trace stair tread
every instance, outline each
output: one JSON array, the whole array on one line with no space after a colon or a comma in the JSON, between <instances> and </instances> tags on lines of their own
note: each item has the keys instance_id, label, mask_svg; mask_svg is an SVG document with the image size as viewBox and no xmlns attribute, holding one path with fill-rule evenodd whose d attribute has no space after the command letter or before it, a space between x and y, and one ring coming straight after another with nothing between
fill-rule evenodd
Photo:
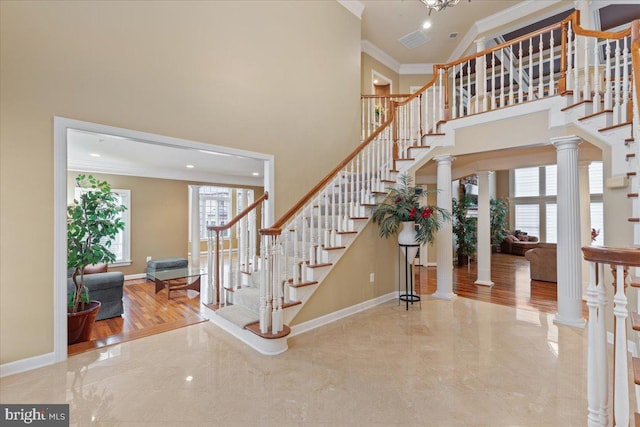
<instances>
[{"instance_id":1,"label":"stair tread","mask_svg":"<svg viewBox=\"0 0 640 427\"><path fill-rule=\"evenodd\" d=\"M629 172L628 171L627 176L636 176L636 172Z\"/></svg>"},{"instance_id":2,"label":"stair tread","mask_svg":"<svg viewBox=\"0 0 640 427\"><path fill-rule=\"evenodd\" d=\"M633 373L634 378L634 382L636 385L640 385L640 358L632 357Z\"/></svg>"},{"instance_id":3,"label":"stair tread","mask_svg":"<svg viewBox=\"0 0 640 427\"><path fill-rule=\"evenodd\" d=\"M334 265L331 263L319 263L317 264L307 264L307 267L310 268L319 268Z\"/></svg>"},{"instance_id":4,"label":"stair tread","mask_svg":"<svg viewBox=\"0 0 640 427\"><path fill-rule=\"evenodd\" d=\"M295 288L303 287L307 286L311 286L319 283L316 281L305 281L307 282L293 283L289 283L289 286Z\"/></svg>"},{"instance_id":5,"label":"stair tread","mask_svg":"<svg viewBox=\"0 0 640 427\"><path fill-rule=\"evenodd\" d=\"M609 109L610 110L603 110L599 112L595 113L582 117L577 120L581 121L586 120L597 116L600 115L608 113L613 113L613 110Z\"/></svg>"},{"instance_id":6,"label":"stair tread","mask_svg":"<svg viewBox=\"0 0 640 427\"><path fill-rule=\"evenodd\" d=\"M424 137L425 136L444 136L447 134L443 133L429 133L421 135Z\"/></svg>"},{"instance_id":7,"label":"stair tread","mask_svg":"<svg viewBox=\"0 0 640 427\"><path fill-rule=\"evenodd\" d=\"M640 218L629 218L628 221L631 222L640 222Z\"/></svg>"},{"instance_id":8,"label":"stair tread","mask_svg":"<svg viewBox=\"0 0 640 427\"><path fill-rule=\"evenodd\" d=\"M370 218L366 217L351 217L348 219L355 220L367 220ZM361 204L361 206L377 206L374 204Z\"/></svg>"},{"instance_id":9,"label":"stair tread","mask_svg":"<svg viewBox=\"0 0 640 427\"><path fill-rule=\"evenodd\" d=\"M561 109L561 111L566 111L570 109L574 108L580 105L588 103L593 103L593 101L591 100L584 100L579 102L568 106Z\"/></svg>"},{"instance_id":10,"label":"stair tread","mask_svg":"<svg viewBox=\"0 0 640 427\"><path fill-rule=\"evenodd\" d=\"M329 251L336 250L344 249L347 247L345 246L336 246L332 247L323 247L322 249Z\"/></svg>"},{"instance_id":11,"label":"stair tread","mask_svg":"<svg viewBox=\"0 0 640 427\"><path fill-rule=\"evenodd\" d=\"M248 325L259 321L259 317L258 313L253 312L247 308L240 305L228 305L223 307L216 311L216 314L224 318L234 324L242 328L244 328Z\"/></svg>"},{"instance_id":12,"label":"stair tread","mask_svg":"<svg viewBox=\"0 0 640 427\"><path fill-rule=\"evenodd\" d=\"M630 121L626 122L610 126L597 130L600 132L602 132L629 125L633 124L631 123L633 122Z\"/></svg>"},{"instance_id":13,"label":"stair tread","mask_svg":"<svg viewBox=\"0 0 640 427\"><path fill-rule=\"evenodd\" d=\"M632 328L637 331L640 331L640 314L635 312L632 312L631 315L631 320Z\"/></svg>"},{"instance_id":14,"label":"stair tread","mask_svg":"<svg viewBox=\"0 0 640 427\"><path fill-rule=\"evenodd\" d=\"M263 335L260 331L260 327L259 322L255 322L246 326L243 328L263 338L268 339L275 339L284 337L290 334L291 330L287 325L283 325L283 331L276 334L268 333Z\"/></svg>"},{"instance_id":15,"label":"stair tread","mask_svg":"<svg viewBox=\"0 0 640 427\"><path fill-rule=\"evenodd\" d=\"M300 301L290 301L288 302L283 304L282 308L285 309L294 306L302 304L302 302Z\"/></svg>"},{"instance_id":16,"label":"stair tread","mask_svg":"<svg viewBox=\"0 0 640 427\"><path fill-rule=\"evenodd\" d=\"M336 233L339 235L356 234L359 232L355 231L341 231L340 233L340 231Z\"/></svg>"},{"instance_id":17,"label":"stair tread","mask_svg":"<svg viewBox=\"0 0 640 427\"><path fill-rule=\"evenodd\" d=\"M630 285L631 287L635 287L640 288L640 282L631 282Z\"/></svg>"},{"instance_id":18,"label":"stair tread","mask_svg":"<svg viewBox=\"0 0 640 427\"><path fill-rule=\"evenodd\" d=\"M396 161L413 161L416 159L414 158L400 158L396 159Z\"/></svg>"},{"instance_id":19,"label":"stair tread","mask_svg":"<svg viewBox=\"0 0 640 427\"><path fill-rule=\"evenodd\" d=\"M626 155L627 160L629 158L635 157L635 154L633 153L629 153L627 154Z\"/></svg>"},{"instance_id":20,"label":"stair tread","mask_svg":"<svg viewBox=\"0 0 640 427\"><path fill-rule=\"evenodd\" d=\"M640 195L637 193L628 193L627 196L629 198L636 198Z\"/></svg>"},{"instance_id":21,"label":"stair tread","mask_svg":"<svg viewBox=\"0 0 640 427\"><path fill-rule=\"evenodd\" d=\"M407 148L410 149L430 149L431 147L427 145L428 146L418 146L414 145Z\"/></svg>"}]
</instances>

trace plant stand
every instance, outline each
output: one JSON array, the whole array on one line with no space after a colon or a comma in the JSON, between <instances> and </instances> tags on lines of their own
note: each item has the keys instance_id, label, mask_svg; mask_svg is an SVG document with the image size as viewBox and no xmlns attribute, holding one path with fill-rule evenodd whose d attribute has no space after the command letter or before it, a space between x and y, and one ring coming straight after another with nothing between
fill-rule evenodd
<instances>
[{"instance_id":1,"label":"plant stand","mask_svg":"<svg viewBox=\"0 0 640 427\"><path fill-rule=\"evenodd\" d=\"M398 274L399 303L404 300L406 307L407 312L411 303L412 306L415 302L419 302L421 307L421 298L414 290L414 285L413 264L417 251L420 246L419 244L399 244L401 253L404 254L405 268L405 286L404 293L401 293L401 272L399 267ZM401 265L400 260L401 256L399 254L399 266Z\"/></svg>"}]
</instances>

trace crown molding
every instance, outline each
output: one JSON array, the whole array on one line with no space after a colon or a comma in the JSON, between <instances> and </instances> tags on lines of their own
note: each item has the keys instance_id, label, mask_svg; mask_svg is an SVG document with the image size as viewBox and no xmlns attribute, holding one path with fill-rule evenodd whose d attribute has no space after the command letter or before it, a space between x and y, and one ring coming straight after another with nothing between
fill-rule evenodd
<instances>
[{"instance_id":1,"label":"crown molding","mask_svg":"<svg viewBox=\"0 0 640 427\"><path fill-rule=\"evenodd\" d=\"M364 4L357 0L337 0L337 2L348 10L359 19L362 19L362 14L365 8Z\"/></svg>"},{"instance_id":2,"label":"crown molding","mask_svg":"<svg viewBox=\"0 0 640 427\"><path fill-rule=\"evenodd\" d=\"M68 167L68 171L99 173L140 177L149 178L174 180L198 182L207 182L219 184L259 186L264 185L261 177L256 178L252 177L221 174L193 171L180 171L162 168L156 168L146 167L142 168L132 167L123 167L91 162L69 162Z\"/></svg>"},{"instance_id":3,"label":"crown molding","mask_svg":"<svg viewBox=\"0 0 640 427\"><path fill-rule=\"evenodd\" d=\"M433 74L433 69L436 64L428 63L411 63L407 64L401 64L399 68L399 74L404 75L429 75Z\"/></svg>"},{"instance_id":4,"label":"crown molding","mask_svg":"<svg viewBox=\"0 0 640 427\"><path fill-rule=\"evenodd\" d=\"M361 51L367 54L389 68L396 73L400 73L400 63L392 57L372 43L367 40L361 40Z\"/></svg>"}]
</instances>

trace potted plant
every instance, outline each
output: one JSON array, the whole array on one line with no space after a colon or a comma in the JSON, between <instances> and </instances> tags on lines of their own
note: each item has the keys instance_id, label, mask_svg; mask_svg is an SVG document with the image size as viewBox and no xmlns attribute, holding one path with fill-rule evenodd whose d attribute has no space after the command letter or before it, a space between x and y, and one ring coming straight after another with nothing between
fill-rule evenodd
<instances>
[{"instance_id":1,"label":"potted plant","mask_svg":"<svg viewBox=\"0 0 640 427\"><path fill-rule=\"evenodd\" d=\"M112 241L120 231L124 229L124 224L119 215L126 209L124 205L120 204L116 194L112 192L109 184L105 181L101 181L90 175L81 174L76 177L76 186L81 189L81 193L67 209L67 268L73 271L71 276L74 286L74 291L69 295L68 306L68 344L79 341L89 339L100 303L96 301L91 301L85 286L84 273L85 266L94 264L115 262L115 256L109 249Z\"/></svg>"},{"instance_id":2,"label":"potted plant","mask_svg":"<svg viewBox=\"0 0 640 427\"><path fill-rule=\"evenodd\" d=\"M508 222L507 218L508 212L508 203L506 199L500 198L498 199L490 199L490 227L492 251L497 252L502 242L506 237L508 233Z\"/></svg>"},{"instance_id":3,"label":"potted plant","mask_svg":"<svg viewBox=\"0 0 640 427\"><path fill-rule=\"evenodd\" d=\"M398 186L388 188L388 195L374 207L372 218L373 222L380 227L380 236L386 238L399 233L401 224L405 224L404 229L410 231L416 244L432 243L435 235L442 222L451 219L448 211L436 206L420 206L421 199L433 191L425 191L421 186L412 186L412 180L408 175L404 174L399 177Z\"/></svg>"},{"instance_id":4,"label":"potted plant","mask_svg":"<svg viewBox=\"0 0 640 427\"><path fill-rule=\"evenodd\" d=\"M453 219L452 228L453 232L456 237L458 265L462 266L467 264L470 257L474 255L476 251L476 218L468 217L468 211L472 203L471 198L464 193L458 200L453 199L452 214Z\"/></svg>"}]
</instances>

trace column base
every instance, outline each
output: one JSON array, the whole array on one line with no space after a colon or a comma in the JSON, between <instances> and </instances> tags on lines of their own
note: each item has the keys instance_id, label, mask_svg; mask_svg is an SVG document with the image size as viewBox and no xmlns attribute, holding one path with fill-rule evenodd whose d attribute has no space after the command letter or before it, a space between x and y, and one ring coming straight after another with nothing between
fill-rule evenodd
<instances>
[{"instance_id":1,"label":"column base","mask_svg":"<svg viewBox=\"0 0 640 427\"><path fill-rule=\"evenodd\" d=\"M474 284L483 286L487 286L492 287L494 284L494 282L490 281L480 280L476 280L474 283Z\"/></svg>"},{"instance_id":2,"label":"column base","mask_svg":"<svg viewBox=\"0 0 640 427\"><path fill-rule=\"evenodd\" d=\"M452 292L448 293L436 292L432 294L431 293L431 297L436 299L447 300L452 300L458 297L457 296L456 294Z\"/></svg>"},{"instance_id":3,"label":"column base","mask_svg":"<svg viewBox=\"0 0 640 427\"><path fill-rule=\"evenodd\" d=\"M580 328L585 328L586 324L586 322L584 318L571 319L567 318L563 318L558 314L560 313L556 313L554 317L553 322L554 324L558 324L570 326Z\"/></svg>"}]
</instances>

